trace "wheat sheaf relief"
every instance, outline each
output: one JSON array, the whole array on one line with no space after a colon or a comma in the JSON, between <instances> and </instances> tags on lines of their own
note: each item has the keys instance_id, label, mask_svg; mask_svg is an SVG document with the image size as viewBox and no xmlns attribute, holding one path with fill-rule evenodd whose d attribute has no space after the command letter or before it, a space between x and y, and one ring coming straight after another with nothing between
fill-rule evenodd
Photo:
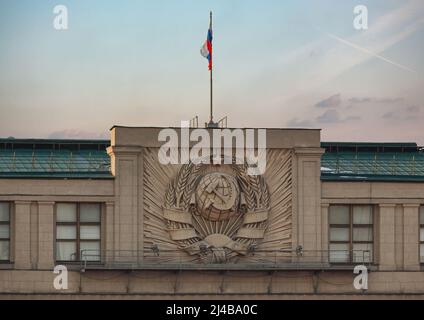
<instances>
[{"instance_id":1,"label":"wheat sheaf relief","mask_svg":"<svg viewBox=\"0 0 424 320\"><path fill-rule=\"evenodd\" d=\"M176 259L183 262L195 261L214 263L236 262L242 260L260 260L274 250L291 249L291 211L292 203L291 164L292 154L290 150L267 150L267 170L263 176L251 176L247 174L247 164L233 164L213 165L188 163L180 166L159 164L157 157L157 149L146 149L144 163L144 233L145 253L155 247L162 252L161 259L172 261Z\"/></svg>"}]
</instances>

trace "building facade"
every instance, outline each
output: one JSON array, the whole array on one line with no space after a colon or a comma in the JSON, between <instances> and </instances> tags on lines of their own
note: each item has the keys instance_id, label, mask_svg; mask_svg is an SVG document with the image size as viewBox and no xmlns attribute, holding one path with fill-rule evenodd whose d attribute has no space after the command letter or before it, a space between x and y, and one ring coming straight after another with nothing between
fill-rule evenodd
<instances>
[{"instance_id":1,"label":"building facade","mask_svg":"<svg viewBox=\"0 0 424 320\"><path fill-rule=\"evenodd\" d=\"M219 165L189 162L181 165L161 164L158 158L163 142L157 141L161 128L141 128L113 127L110 141L0 139L0 297L5 298L190 298L333 298L424 297L424 151L414 143L321 143L319 130L295 129L267 129L266 172L259 177L246 174L247 164L232 161ZM354 288L354 268L362 264L368 269L368 288L360 290ZM53 271L56 265L65 265L68 271L68 289L55 290L54 279L58 276Z\"/></svg>"}]
</instances>

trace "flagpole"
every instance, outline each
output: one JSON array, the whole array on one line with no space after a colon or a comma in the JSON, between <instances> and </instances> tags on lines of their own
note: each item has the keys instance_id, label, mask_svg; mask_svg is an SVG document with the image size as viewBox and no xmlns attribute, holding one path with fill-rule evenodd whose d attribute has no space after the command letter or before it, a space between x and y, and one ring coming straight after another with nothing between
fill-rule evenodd
<instances>
[{"instance_id":1,"label":"flagpole","mask_svg":"<svg viewBox=\"0 0 424 320\"><path fill-rule=\"evenodd\" d=\"M213 123L213 69L213 65L212 63L210 70L210 123ZM210 30L212 30L212 11L210 11ZM213 59L213 52L211 58Z\"/></svg>"},{"instance_id":2,"label":"flagpole","mask_svg":"<svg viewBox=\"0 0 424 320\"><path fill-rule=\"evenodd\" d=\"M210 122L213 122L213 74L212 69L211 67L210 74Z\"/></svg>"}]
</instances>

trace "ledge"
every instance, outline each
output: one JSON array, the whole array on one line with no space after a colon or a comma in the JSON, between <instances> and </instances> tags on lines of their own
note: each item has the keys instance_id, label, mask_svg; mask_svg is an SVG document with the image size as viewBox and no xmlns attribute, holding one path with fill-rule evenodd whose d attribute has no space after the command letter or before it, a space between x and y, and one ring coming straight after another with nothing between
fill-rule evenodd
<instances>
[{"instance_id":1,"label":"ledge","mask_svg":"<svg viewBox=\"0 0 424 320\"><path fill-rule=\"evenodd\" d=\"M352 271L356 265L332 265L324 263L310 264L302 264L290 263L273 265L275 264L262 264L258 263L254 264L203 264L175 264L169 263L165 264L155 263L144 263L140 264L122 264L100 265L100 264L81 266L81 273L90 270L132 270L161 271L159 270L170 271L174 270L179 271L244 271L248 272L273 271L321 271L319 270L332 271L338 270L343 271ZM367 266L368 270L373 271L377 270L377 266L370 265Z\"/></svg>"}]
</instances>

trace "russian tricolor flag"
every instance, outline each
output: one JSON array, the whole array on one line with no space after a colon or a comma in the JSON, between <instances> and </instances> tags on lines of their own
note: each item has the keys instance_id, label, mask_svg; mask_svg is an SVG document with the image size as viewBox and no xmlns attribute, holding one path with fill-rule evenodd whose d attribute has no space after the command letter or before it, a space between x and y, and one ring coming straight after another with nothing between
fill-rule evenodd
<instances>
[{"instance_id":1,"label":"russian tricolor flag","mask_svg":"<svg viewBox=\"0 0 424 320\"><path fill-rule=\"evenodd\" d=\"M211 70L212 68L212 28L210 25L207 36L207 40L205 42L200 51L202 56L208 59L209 63L208 69Z\"/></svg>"}]
</instances>

